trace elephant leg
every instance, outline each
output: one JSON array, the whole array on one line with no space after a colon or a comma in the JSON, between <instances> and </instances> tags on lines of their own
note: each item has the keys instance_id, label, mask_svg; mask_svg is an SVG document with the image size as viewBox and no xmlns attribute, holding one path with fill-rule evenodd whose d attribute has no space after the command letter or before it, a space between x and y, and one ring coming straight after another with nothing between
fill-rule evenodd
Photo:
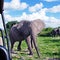
<instances>
[{"instance_id":1,"label":"elephant leg","mask_svg":"<svg viewBox=\"0 0 60 60\"><path fill-rule=\"evenodd\" d=\"M19 41L19 43L17 49L19 52L21 49L21 45L22 41Z\"/></svg>"},{"instance_id":2,"label":"elephant leg","mask_svg":"<svg viewBox=\"0 0 60 60\"><path fill-rule=\"evenodd\" d=\"M36 37L33 33L31 36L31 40L33 40L33 43L37 53L38 57L40 57L40 55L38 49L36 42Z\"/></svg>"},{"instance_id":3,"label":"elephant leg","mask_svg":"<svg viewBox=\"0 0 60 60\"><path fill-rule=\"evenodd\" d=\"M13 49L14 43L13 41L11 44L11 52L14 53Z\"/></svg>"},{"instance_id":4,"label":"elephant leg","mask_svg":"<svg viewBox=\"0 0 60 60\"><path fill-rule=\"evenodd\" d=\"M31 40L31 36L28 37L28 38L31 44L30 45L33 49L33 41Z\"/></svg>"},{"instance_id":5,"label":"elephant leg","mask_svg":"<svg viewBox=\"0 0 60 60\"><path fill-rule=\"evenodd\" d=\"M33 40L31 40L31 46L33 49Z\"/></svg>"},{"instance_id":6,"label":"elephant leg","mask_svg":"<svg viewBox=\"0 0 60 60\"><path fill-rule=\"evenodd\" d=\"M26 41L28 47L29 53L30 51L29 55L33 55L33 54L30 41L30 37L28 37L27 36Z\"/></svg>"}]
</instances>

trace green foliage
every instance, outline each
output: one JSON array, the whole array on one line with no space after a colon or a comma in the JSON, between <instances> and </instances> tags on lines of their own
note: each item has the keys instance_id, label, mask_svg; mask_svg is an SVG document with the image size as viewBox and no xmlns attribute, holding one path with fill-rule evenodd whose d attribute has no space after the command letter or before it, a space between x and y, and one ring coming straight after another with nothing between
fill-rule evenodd
<instances>
[{"instance_id":1,"label":"green foliage","mask_svg":"<svg viewBox=\"0 0 60 60\"><path fill-rule=\"evenodd\" d=\"M50 36L50 32L54 29L49 27L44 29L37 35L40 36Z\"/></svg>"},{"instance_id":2,"label":"green foliage","mask_svg":"<svg viewBox=\"0 0 60 60\"><path fill-rule=\"evenodd\" d=\"M19 23L16 21L10 21L12 22L8 22L6 25L7 31L9 35L9 32L11 28L14 24Z\"/></svg>"},{"instance_id":3,"label":"green foliage","mask_svg":"<svg viewBox=\"0 0 60 60\"><path fill-rule=\"evenodd\" d=\"M15 21L11 21L12 22L8 22L6 25L7 30L9 31L12 26L17 23L19 22Z\"/></svg>"}]
</instances>

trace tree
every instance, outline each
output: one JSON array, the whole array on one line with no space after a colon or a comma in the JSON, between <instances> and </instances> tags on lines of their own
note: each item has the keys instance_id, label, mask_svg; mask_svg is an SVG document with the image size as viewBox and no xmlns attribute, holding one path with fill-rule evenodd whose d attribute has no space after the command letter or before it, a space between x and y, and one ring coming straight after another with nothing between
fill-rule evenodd
<instances>
[{"instance_id":1,"label":"tree","mask_svg":"<svg viewBox=\"0 0 60 60\"><path fill-rule=\"evenodd\" d=\"M7 30L9 31L14 24L19 23L16 21L11 21L7 23L6 26Z\"/></svg>"}]
</instances>

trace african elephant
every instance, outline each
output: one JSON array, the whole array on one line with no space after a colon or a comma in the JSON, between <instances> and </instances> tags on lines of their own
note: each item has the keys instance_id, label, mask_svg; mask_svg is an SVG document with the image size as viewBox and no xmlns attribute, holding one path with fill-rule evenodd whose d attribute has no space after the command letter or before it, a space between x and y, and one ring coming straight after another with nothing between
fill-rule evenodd
<instances>
[{"instance_id":1,"label":"african elephant","mask_svg":"<svg viewBox=\"0 0 60 60\"><path fill-rule=\"evenodd\" d=\"M60 28L55 28L51 31L51 36L52 34L55 38L56 35L60 35Z\"/></svg>"},{"instance_id":2,"label":"african elephant","mask_svg":"<svg viewBox=\"0 0 60 60\"><path fill-rule=\"evenodd\" d=\"M21 49L20 45L21 47L21 43L24 39L26 42L30 53L28 54L32 55L33 54L31 45L32 44L32 40L34 45L34 46L37 52L38 56L40 56L38 50L36 42L36 38L37 34L41 32L41 31L45 26L44 22L39 19L37 19L33 21L26 21L24 20L20 22L19 23L12 26L10 30L10 36L9 34L11 43L11 49L12 49L15 42L18 41L19 41L18 49ZM31 39L31 43L30 42Z\"/></svg>"},{"instance_id":3,"label":"african elephant","mask_svg":"<svg viewBox=\"0 0 60 60\"><path fill-rule=\"evenodd\" d=\"M56 29L54 29L51 31L51 34L54 38L56 35Z\"/></svg>"},{"instance_id":4,"label":"african elephant","mask_svg":"<svg viewBox=\"0 0 60 60\"><path fill-rule=\"evenodd\" d=\"M60 37L60 28L57 28L57 35L59 35Z\"/></svg>"}]
</instances>

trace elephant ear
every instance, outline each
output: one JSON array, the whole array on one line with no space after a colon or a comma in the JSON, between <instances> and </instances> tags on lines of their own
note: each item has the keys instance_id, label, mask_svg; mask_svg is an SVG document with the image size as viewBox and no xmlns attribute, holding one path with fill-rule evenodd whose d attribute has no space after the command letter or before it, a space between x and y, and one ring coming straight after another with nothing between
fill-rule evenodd
<instances>
[{"instance_id":1,"label":"elephant ear","mask_svg":"<svg viewBox=\"0 0 60 60\"><path fill-rule=\"evenodd\" d=\"M39 19L35 19L37 20L32 21L31 26L33 29L35 34L36 34L40 33L43 28L45 27L45 25L43 21Z\"/></svg>"}]
</instances>

